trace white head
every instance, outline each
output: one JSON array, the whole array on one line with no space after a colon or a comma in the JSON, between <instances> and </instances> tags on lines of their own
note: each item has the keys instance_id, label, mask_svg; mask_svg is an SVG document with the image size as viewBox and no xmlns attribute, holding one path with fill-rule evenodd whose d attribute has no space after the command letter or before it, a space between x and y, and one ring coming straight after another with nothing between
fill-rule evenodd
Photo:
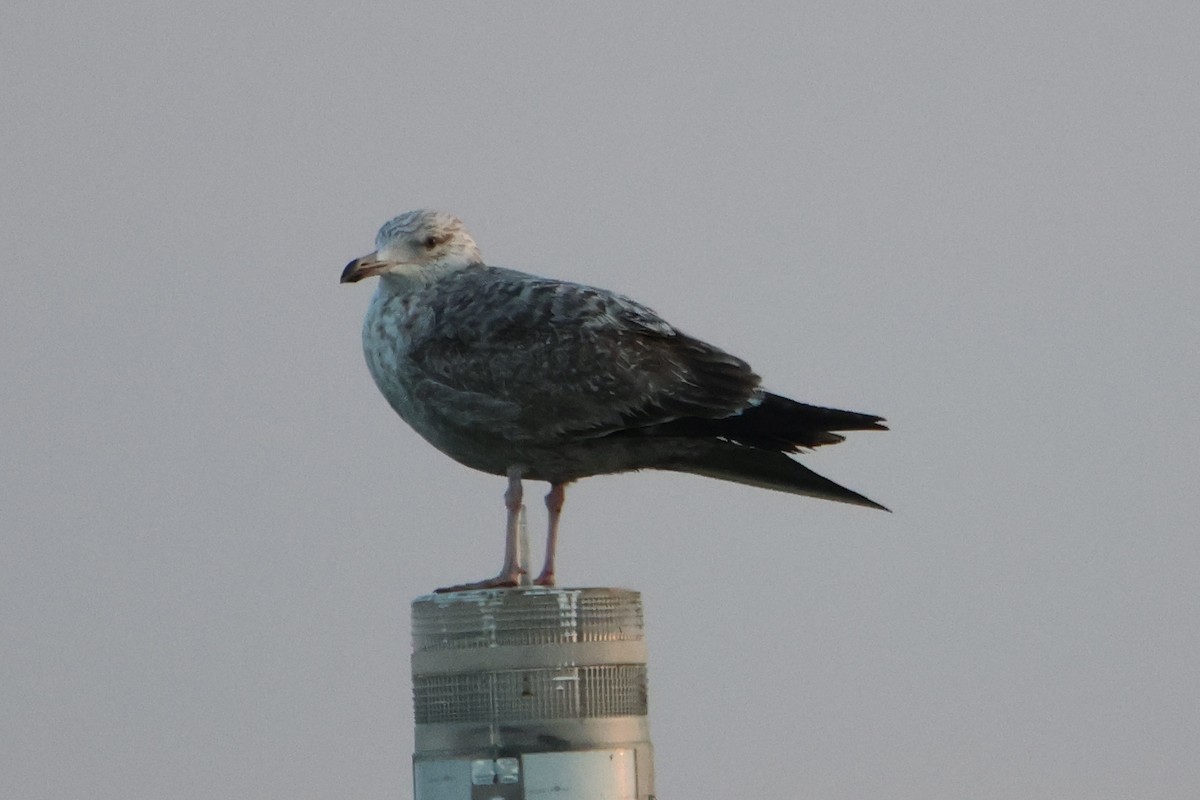
<instances>
[{"instance_id":1,"label":"white head","mask_svg":"<svg viewBox=\"0 0 1200 800\"><path fill-rule=\"evenodd\" d=\"M350 262L342 272L341 283L352 283L373 275L414 275L432 267L440 270L452 270L483 263L480 251L460 219L448 213L428 210L414 210L396 217L384 224L377 234L375 252Z\"/></svg>"}]
</instances>

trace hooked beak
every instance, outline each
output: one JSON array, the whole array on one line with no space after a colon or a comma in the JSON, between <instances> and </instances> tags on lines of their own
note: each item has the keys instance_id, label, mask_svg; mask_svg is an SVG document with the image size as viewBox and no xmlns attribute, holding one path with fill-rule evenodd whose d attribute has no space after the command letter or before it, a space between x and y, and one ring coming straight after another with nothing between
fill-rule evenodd
<instances>
[{"instance_id":1,"label":"hooked beak","mask_svg":"<svg viewBox=\"0 0 1200 800\"><path fill-rule=\"evenodd\" d=\"M388 262L379 260L376 253L372 253L354 260L347 264L341 275L340 283L353 283L383 272L392 265Z\"/></svg>"}]
</instances>

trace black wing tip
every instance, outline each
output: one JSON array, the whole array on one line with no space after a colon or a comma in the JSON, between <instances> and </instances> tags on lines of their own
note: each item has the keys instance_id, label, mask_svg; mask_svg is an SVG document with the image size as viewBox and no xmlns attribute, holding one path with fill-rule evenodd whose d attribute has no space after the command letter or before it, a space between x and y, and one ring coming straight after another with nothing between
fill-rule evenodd
<instances>
[{"instance_id":1,"label":"black wing tip","mask_svg":"<svg viewBox=\"0 0 1200 800\"><path fill-rule=\"evenodd\" d=\"M773 412L806 419L813 425L824 425L827 430L863 430L870 429L887 430L885 418L878 415L801 402L772 392L765 392L760 404L768 413Z\"/></svg>"},{"instance_id":2,"label":"black wing tip","mask_svg":"<svg viewBox=\"0 0 1200 800\"><path fill-rule=\"evenodd\" d=\"M882 511L889 513L893 513L891 509L859 493L836 484L832 484L840 491L835 495L825 495L823 499L828 499L849 504Z\"/></svg>"},{"instance_id":3,"label":"black wing tip","mask_svg":"<svg viewBox=\"0 0 1200 800\"><path fill-rule=\"evenodd\" d=\"M812 497L879 510L891 513L891 509L827 478L781 452L775 452L748 447L730 442L715 442L703 450L656 466L661 469L692 473L771 490Z\"/></svg>"}]
</instances>

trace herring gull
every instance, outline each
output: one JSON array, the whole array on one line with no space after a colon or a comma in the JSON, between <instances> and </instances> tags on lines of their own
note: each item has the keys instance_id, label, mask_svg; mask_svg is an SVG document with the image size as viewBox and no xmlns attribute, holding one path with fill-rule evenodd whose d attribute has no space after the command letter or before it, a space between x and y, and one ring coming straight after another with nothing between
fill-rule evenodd
<instances>
[{"instance_id":1,"label":"herring gull","mask_svg":"<svg viewBox=\"0 0 1200 800\"><path fill-rule=\"evenodd\" d=\"M363 324L363 347L369 370L382 394L398 415L438 450L470 468L507 477L505 558L497 577L451 589L506 587L520 584L525 572L517 553L524 478L550 483L545 564L534 584L553 586L558 526L567 483L589 476L652 469L691 473L754 486L885 510L884 506L826 479L789 457L792 453L844 440L837 431L886 430L881 417L800 403L765 391L747 362L679 331L646 306L607 290L487 265L460 219L442 211L416 210L395 217L379 229L374 252L350 262L340 276L343 284L378 275L380 279Z\"/></svg>"}]
</instances>

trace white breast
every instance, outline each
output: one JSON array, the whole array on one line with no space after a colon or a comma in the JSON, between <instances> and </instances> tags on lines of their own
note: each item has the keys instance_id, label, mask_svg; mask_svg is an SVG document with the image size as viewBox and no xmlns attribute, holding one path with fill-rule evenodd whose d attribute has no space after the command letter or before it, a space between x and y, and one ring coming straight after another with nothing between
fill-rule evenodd
<instances>
[{"instance_id":1,"label":"white breast","mask_svg":"<svg viewBox=\"0 0 1200 800\"><path fill-rule=\"evenodd\" d=\"M418 427L420 414L413 403L411 381L413 373L407 358L422 325L421 315L414 312L414 304L411 298L377 291L365 316L362 333L364 354L371 374L381 392L396 412L412 426Z\"/></svg>"}]
</instances>

